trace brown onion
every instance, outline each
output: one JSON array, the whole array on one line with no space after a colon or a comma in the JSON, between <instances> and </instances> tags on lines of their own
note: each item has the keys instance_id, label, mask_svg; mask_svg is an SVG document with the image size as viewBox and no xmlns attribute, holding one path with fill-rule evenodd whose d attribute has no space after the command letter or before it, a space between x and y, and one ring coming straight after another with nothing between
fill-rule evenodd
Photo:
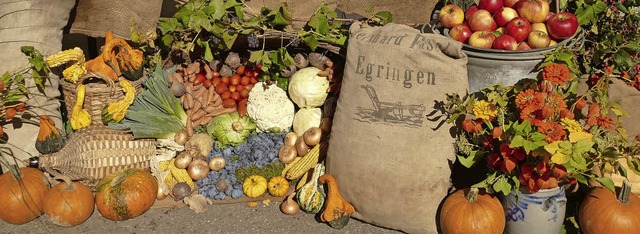
<instances>
[{"instance_id":1,"label":"brown onion","mask_svg":"<svg viewBox=\"0 0 640 234\"><path fill-rule=\"evenodd\" d=\"M295 147L294 149L294 146L287 145L283 145L279 151L278 157L281 162L285 164L289 164L290 163L297 157L297 151Z\"/></svg>"},{"instance_id":2,"label":"brown onion","mask_svg":"<svg viewBox=\"0 0 640 234\"><path fill-rule=\"evenodd\" d=\"M322 130L318 127L311 127L303 133L303 138L305 143L310 147L312 147L320 143L322 136Z\"/></svg>"},{"instance_id":3,"label":"brown onion","mask_svg":"<svg viewBox=\"0 0 640 234\"><path fill-rule=\"evenodd\" d=\"M285 214L289 215L293 215L297 214L300 210L300 208L297 202L296 202L291 198L293 197L295 193L290 195L289 195L285 201L280 205L280 210Z\"/></svg>"},{"instance_id":4,"label":"brown onion","mask_svg":"<svg viewBox=\"0 0 640 234\"><path fill-rule=\"evenodd\" d=\"M182 169L186 169L193 160L193 158L191 154L186 151L183 151L177 156L174 162L174 164L177 168Z\"/></svg>"},{"instance_id":5,"label":"brown onion","mask_svg":"<svg viewBox=\"0 0 640 234\"><path fill-rule=\"evenodd\" d=\"M226 163L225 159L222 157L219 156L211 158L208 165L209 165L210 170L217 171L222 169L225 167Z\"/></svg>"},{"instance_id":6,"label":"brown onion","mask_svg":"<svg viewBox=\"0 0 640 234\"><path fill-rule=\"evenodd\" d=\"M286 134L284 141L284 145L294 146L296 141L298 137L298 135L294 132L288 132L290 133Z\"/></svg>"},{"instance_id":7,"label":"brown onion","mask_svg":"<svg viewBox=\"0 0 640 234\"><path fill-rule=\"evenodd\" d=\"M298 137L294 146L294 147L296 150L298 155L300 156L304 156L309 151L309 147L304 141L303 137Z\"/></svg>"},{"instance_id":8,"label":"brown onion","mask_svg":"<svg viewBox=\"0 0 640 234\"><path fill-rule=\"evenodd\" d=\"M165 186L158 186L157 199L158 200L162 200L166 198L167 196L166 192L165 194L165 189L168 189L168 186L166 184L162 184Z\"/></svg>"},{"instance_id":9,"label":"brown onion","mask_svg":"<svg viewBox=\"0 0 640 234\"><path fill-rule=\"evenodd\" d=\"M210 171L209 166L207 162L201 159L197 159L192 161L189 165L187 169L189 175L194 181L202 179L206 177Z\"/></svg>"},{"instance_id":10,"label":"brown onion","mask_svg":"<svg viewBox=\"0 0 640 234\"><path fill-rule=\"evenodd\" d=\"M174 140L177 144L181 145L184 145L189 139L189 137L187 133L186 129L181 129L175 134L174 139Z\"/></svg>"}]
</instances>

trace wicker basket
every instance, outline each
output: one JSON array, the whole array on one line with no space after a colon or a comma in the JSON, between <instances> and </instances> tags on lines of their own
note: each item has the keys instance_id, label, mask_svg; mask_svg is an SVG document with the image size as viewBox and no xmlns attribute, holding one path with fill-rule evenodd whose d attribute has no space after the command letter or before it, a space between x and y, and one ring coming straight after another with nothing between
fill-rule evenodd
<instances>
[{"instance_id":1,"label":"wicker basket","mask_svg":"<svg viewBox=\"0 0 640 234\"><path fill-rule=\"evenodd\" d=\"M91 125L72 133L71 136L61 151L51 154L41 155L38 160L38 166L51 174L55 177L65 176L75 181L78 180L87 185L92 187L101 179L110 174L125 168L131 168L150 169L151 158L155 155L156 147L156 141L148 139L134 140L132 135L126 131L114 130L102 125Z\"/></svg>"},{"instance_id":2,"label":"wicker basket","mask_svg":"<svg viewBox=\"0 0 640 234\"><path fill-rule=\"evenodd\" d=\"M87 109L91 116L92 124L97 124L102 125L102 110L108 103L120 100L124 98L124 93L119 86L117 88L114 81L104 74L96 72L89 72L78 79L77 84L73 84L62 79L60 83L62 87L67 115L70 117L77 99L77 85L82 83L86 85L86 88L84 102L84 108ZM142 83L143 79L139 79L131 82L136 90L136 96L142 91Z\"/></svg>"}]
</instances>

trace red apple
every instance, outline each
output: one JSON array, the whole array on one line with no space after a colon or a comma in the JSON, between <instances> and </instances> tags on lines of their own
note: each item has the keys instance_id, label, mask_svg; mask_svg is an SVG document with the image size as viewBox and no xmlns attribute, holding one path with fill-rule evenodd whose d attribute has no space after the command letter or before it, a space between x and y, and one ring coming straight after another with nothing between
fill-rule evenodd
<instances>
[{"instance_id":1,"label":"red apple","mask_svg":"<svg viewBox=\"0 0 640 234\"><path fill-rule=\"evenodd\" d=\"M515 9L508 7L503 7L496 11L494 15L494 19L499 27L505 26L508 22L512 20L513 18L518 17L517 11Z\"/></svg>"},{"instance_id":2,"label":"red apple","mask_svg":"<svg viewBox=\"0 0 640 234\"><path fill-rule=\"evenodd\" d=\"M471 29L467 25L463 24L458 24L460 25L455 25L449 32L449 36L455 40L464 43L468 40L472 33Z\"/></svg>"},{"instance_id":3,"label":"red apple","mask_svg":"<svg viewBox=\"0 0 640 234\"><path fill-rule=\"evenodd\" d=\"M568 38L574 35L577 30L579 26L578 20L574 14L567 12L559 12L553 16L546 22L549 35L555 39L563 39Z\"/></svg>"},{"instance_id":4,"label":"red apple","mask_svg":"<svg viewBox=\"0 0 640 234\"><path fill-rule=\"evenodd\" d=\"M491 48L496 37L495 35L488 31L478 31L473 33L469 39L469 45L476 47L489 49Z\"/></svg>"},{"instance_id":5,"label":"red apple","mask_svg":"<svg viewBox=\"0 0 640 234\"><path fill-rule=\"evenodd\" d=\"M504 0L503 5L505 7L510 7L514 8L514 5L520 0Z\"/></svg>"},{"instance_id":6,"label":"red apple","mask_svg":"<svg viewBox=\"0 0 640 234\"><path fill-rule=\"evenodd\" d=\"M478 8L484 10L486 10L493 14L494 13L502 7L503 7L503 0L479 0L478 4Z\"/></svg>"},{"instance_id":7,"label":"red apple","mask_svg":"<svg viewBox=\"0 0 640 234\"><path fill-rule=\"evenodd\" d=\"M469 19L471 16L472 15L479 10L477 6L474 5L474 6L469 7L465 12L465 20L469 20Z\"/></svg>"},{"instance_id":8,"label":"red apple","mask_svg":"<svg viewBox=\"0 0 640 234\"><path fill-rule=\"evenodd\" d=\"M516 39L517 42L521 42L527 39L527 38L532 30L530 23L525 18L521 17L517 17L513 19L505 26L506 33Z\"/></svg>"},{"instance_id":9,"label":"red apple","mask_svg":"<svg viewBox=\"0 0 640 234\"><path fill-rule=\"evenodd\" d=\"M474 32L479 31L492 31L496 29L497 25L491 14L488 11L480 9L472 15L468 21L470 27Z\"/></svg>"},{"instance_id":10,"label":"red apple","mask_svg":"<svg viewBox=\"0 0 640 234\"><path fill-rule=\"evenodd\" d=\"M531 25L531 30L533 31L537 30L542 31L546 33L548 33L546 26L546 24L542 23L534 23L532 24Z\"/></svg>"},{"instance_id":11,"label":"red apple","mask_svg":"<svg viewBox=\"0 0 640 234\"><path fill-rule=\"evenodd\" d=\"M530 50L532 49L530 45L525 41L521 42L520 42L517 47L516 50Z\"/></svg>"},{"instance_id":12,"label":"red apple","mask_svg":"<svg viewBox=\"0 0 640 234\"><path fill-rule=\"evenodd\" d=\"M530 46L535 49L538 48L544 48L549 46L550 44L551 39L546 33L536 30L538 31L532 31L529 35L527 41Z\"/></svg>"},{"instance_id":13,"label":"red apple","mask_svg":"<svg viewBox=\"0 0 640 234\"><path fill-rule=\"evenodd\" d=\"M551 11L547 14L547 17L545 18L545 22L549 20L554 14L555 16L555 13Z\"/></svg>"},{"instance_id":14,"label":"red apple","mask_svg":"<svg viewBox=\"0 0 640 234\"><path fill-rule=\"evenodd\" d=\"M525 18L531 23L535 23L544 22L549 12L549 2L545 0L520 0L516 6L516 9L519 15L520 16Z\"/></svg>"},{"instance_id":15,"label":"red apple","mask_svg":"<svg viewBox=\"0 0 640 234\"><path fill-rule=\"evenodd\" d=\"M516 50L518 43L513 37L505 34L502 35L498 37L493 41L492 48L496 49L505 50Z\"/></svg>"},{"instance_id":16,"label":"red apple","mask_svg":"<svg viewBox=\"0 0 640 234\"><path fill-rule=\"evenodd\" d=\"M463 9L458 6L454 4L450 4L445 6L440 10L439 17L440 22L443 26L447 28L451 28L457 24L461 24L464 20L464 13Z\"/></svg>"}]
</instances>

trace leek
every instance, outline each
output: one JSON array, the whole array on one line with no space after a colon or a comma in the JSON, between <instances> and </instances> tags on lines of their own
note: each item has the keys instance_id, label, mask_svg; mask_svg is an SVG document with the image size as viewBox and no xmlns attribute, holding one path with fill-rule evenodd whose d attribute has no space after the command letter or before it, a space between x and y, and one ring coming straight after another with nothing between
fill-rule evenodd
<instances>
[{"instance_id":1,"label":"leek","mask_svg":"<svg viewBox=\"0 0 640 234\"><path fill-rule=\"evenodd\" d=\"M143 84L145 89L136 97L133 103L127 111L124 118L120 123L114 124L109 124L109 128L120 129L125 129L131 131L135 138L143 138L172 139L178 131L186 126L187 115L180 102L170 91L168 87L168 72L172 72L173 68L167 71L158 66L153 73L147 77Z\"/></svg>"}]
</instances>

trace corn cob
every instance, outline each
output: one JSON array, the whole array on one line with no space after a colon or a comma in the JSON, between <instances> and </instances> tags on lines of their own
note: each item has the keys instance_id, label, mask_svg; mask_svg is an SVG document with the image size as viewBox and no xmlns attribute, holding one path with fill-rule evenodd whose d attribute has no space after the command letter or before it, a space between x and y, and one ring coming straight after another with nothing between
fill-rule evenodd
<instances>
[{"instance_id":1,"label":"corn cob","mask_svg":"<svg viewBox=\"0 0 640 234\"><path fill-rule=\"evenodd\" d=\"M326 150L326 143L323 142L315 146L305 155L297 162L292 162L291 168L286 172L286 179L293 180L301 177L304 173L308 171L316 165L319 161L321 151L321 147L323 152Z\"/></svg>"},{"instance_id":2,"label":"corn cob","mask_svg":"<svg viewBox=\"0 0 640 234\"><path fill-rule=\"evenodd\" d=\"M135 89L131 83L127 80L120 80L119 83L122 89L126 96L121 100L115 102L109 103L103 108L102 113L102 118L104 125L112 122L119 122L123 119L128 108L133 102L135 97Z\"/></svg>"},{"instance_id":3,"label":"corn cob","mask_svg":"<svg viewBox=\"0 0 640 234\"><path fill-rule=\"evenodd\" d=\"M309 171L307 171L307 173L306 171L302 177L301 177L296 186L295 191L299 190L302 187L307 183L309 174Z\"/></svg>"},{"instance_id":4,"label":"corn cob","mask_svg":"<svg viewBox=\"0 0 640 234\"><path fill-rule=\"evenodd\" d=\"M75 63L66 68L63 72L63 75L66 80L72 83L76 82L80 76L84 75L87 71L86 67L85 62L84 52L80 48L76 47L75 48L59 52L46 58L47 65L50 67L56 67L67 63L75 60Z\"/></svg>"},{"instance_id":5,"label":"corn cob","mask_svg":"<svg viewBox=\"0 0 640 234\"><path fill-rule=\"evenodd\" d=\"M283 170L282 169L281 175L284 176L285 176L288 170L292 168L292 166L296 164L302 157L296 157L291 163L287 164Z\"/></svg>"},{"instance_id":6,"label":"corn cob","mask_svg":"<svg viewBox=\"0 0 640 234\"><path fill-rule=\"evenodd\" d=\"M163 170L166 166L170 170L172 179L174 179L178 182L186 182L192 189L196 186L194 182L189 175L186 169L180 169L175 166L175 159L174 159L166 161L160 162L160 169ZM170 184L168 181L169 179L165 178L165 182L171 186L169 187L173 187L173 182L172 180Z\"/></svg>"}]
</instances>

